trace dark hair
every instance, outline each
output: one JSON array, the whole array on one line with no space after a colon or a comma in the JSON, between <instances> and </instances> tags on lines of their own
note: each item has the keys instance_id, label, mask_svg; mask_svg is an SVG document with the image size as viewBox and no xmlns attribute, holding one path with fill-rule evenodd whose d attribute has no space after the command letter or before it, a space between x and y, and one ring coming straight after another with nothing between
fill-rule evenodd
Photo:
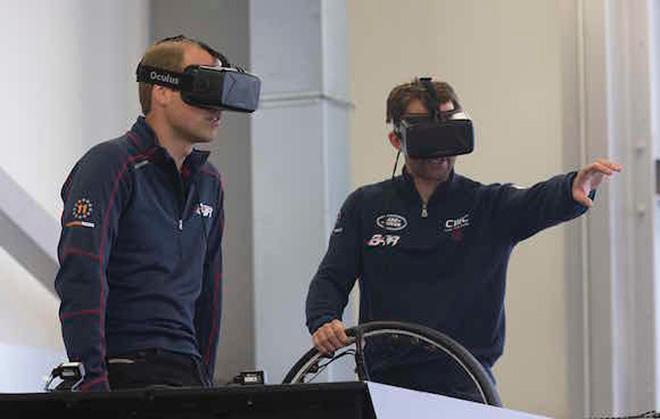
<instances>
[{"instance_id":1,"label":"dark hair","mask_svg":"<svg viewBox=\"0 0 660 419\"><path fill-rule=\"evenodd\" d=\"M184 47L192 45L196 46L207 52L213 57L219 60L223 66L231 66L231 64L225 56L205 43L182 35L164 38L156 42L149 47L141 59L140 64L174 72L182 72L184 59ZM143 114L146 115L151 111L151 96L153 85L146 83L140 82L138 87L139 93L139 98Z\"/></svg>"},{"instance_id":2,"label":"dark hair","mask_svg":"<svg viewBox=\"0 0 660 419\"><path fill-rule=\"evenodd\" d=\"M430 102L430 96L419 78L415 78L410 82L398 85L392 89L388 96L386 104L386 123L399 123L409 104L414 100L419 100L425 105ZM449 83L438 81L432 81L439 103L452 102L456 110L460 110L461 106L457 95Z\"/></svg>"}]
</instances>

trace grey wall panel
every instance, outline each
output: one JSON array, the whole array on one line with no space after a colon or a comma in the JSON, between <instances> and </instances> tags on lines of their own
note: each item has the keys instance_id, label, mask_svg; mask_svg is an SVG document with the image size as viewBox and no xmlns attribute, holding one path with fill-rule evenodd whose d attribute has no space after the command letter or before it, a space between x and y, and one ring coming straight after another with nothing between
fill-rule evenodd
<instances>
[{"instance_id":1,"label":"grey wall panel","mask_svg":"<svg viewBox=\"0 0 660 419\"><path fill-rule=\"evenodd\" d=\"M54 286L53 281L58 268L57 255L56 251L57 247L59 227L58 221L44 210L31 196L6 173L0 167L0 195L12 198L0 200L0 247L2 247L49 290L54 293Z\"/></svg>"},{"instance_id":2,"label":"grey wall panel","mask_svg":"<svg viewBox=\"0 0 660 419\"><path fill-rule=\"evenodd\" d=\"M321 1L297 0L287 0L274 2L269 0L251 0L251 42L255 48L251 49L253 66L265 80L263 93L267 94L289 92L320 91L322 87L322 45L321 30L322 14Z\"/></svg>"},{"instance_id":3,"label":"grey wall panel","mask_svg":"<svg viewBox=\"0 0 660 419\"><path fill-rule=\"evenodd\" d=\"M305 326L304 304L309 283L326 249L328 236L339 207L348 193L350 175L348 167L348 113L351 108L347 100L346 51L346 2L286 0L277 2L253 0L251 4L251 53L254 70L264 78L263 107L252 120L255 271L255 338L257 366L269 371L271 382L280 381L288 369L312 343ZM348 310L349 318L354 313L352 308Z\"/></svg>"},{"instance_id":4,"label":"grey wall panel","mask_svg":"<svg viewBox=\"0 0 660 419\"><path fill-rule=\"evenodd\" d=\"M326 225L324 221L324 152L320 127L323 123L322 106L320 102L312 106L298 106L263 110L254 118L253 135L254 144L253 163L255 168L253 180L254 207L255 297L256 365L268 371L271 382L280 381L297 356L310 347L310 340L304 324L304 302L309 282L315 271L323 250Z\"/></svg>"},{"instance_id":5,"label":"grey wall panel","mask_svg":"<svg viewBox=\"0 0 660 419\"><path fill-rule=\"evenodd\" d=\"M250 127L249 116L225 112L218 139L209 146L212 152L210 159L223 175L225 191L225 204L226 226L223 243L225 266L223 286L223 316L216 374L216 381L223 383L229 380L239 371L251 368L254 364L253 341L252 286L252 254L251 231L252 203L250 190L251 178L250 145ZM153 40L182 33L206 42L221 51L233 62L249 68L249 1L221 1L203 0L192 2L185 2L173 0L159 0L151 2L151 36Z\"/></svg>"}]
</instances>

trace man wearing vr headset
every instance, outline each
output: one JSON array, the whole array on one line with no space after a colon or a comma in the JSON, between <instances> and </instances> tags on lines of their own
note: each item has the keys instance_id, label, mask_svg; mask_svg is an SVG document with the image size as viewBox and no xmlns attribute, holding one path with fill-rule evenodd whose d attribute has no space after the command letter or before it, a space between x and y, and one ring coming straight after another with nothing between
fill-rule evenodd
<instances>
[{"instance_id":1,"label":"man wearing vr headset","mask_svg":"<svg viewBox=\"0 0 660 419\"><path fill-rule=\"evenodd\" d=\"M256 109L259 93L259 78L232 66L223 55L204 43L181 36L158 41L147 50L138 67L139 96L143 114L126 134L93 147L78 161L62 188L63 201L62 232L58 248L60 268L54 283L61 299L60 316L64 341L70 361L82 362L86 377L79 387L80 391L100 391L158 385L177 386L211 386L220 326L222 266L221 243L224 223L223 190L220 174L207 160L209 152L196 149L194 144L214 141L224 109L249 113Z\"/></svg>"},{"instance_id":2,"label":"man wearing vr headset","mask_svg":"<svg viewBox=\"0 0 660 419\"><path fill-rule=\"evenodd\" d=\"M467 348L480 362L493 379L491 368L502 353L504 342L504 299L506 268L513 246L543 229L580 216L592 205L596 188L608 177L622 170L620 165L603 159L590 164L579 171L557 176L526 189L507 184L484 185L454 173L455 156L470 153L474 147L472 122L463 111L457 96L449 84L422 78L395 87L388 96L386 122L394 124L388 138L393 147L405 157L404 173L389 180L357 189L344 202L330 240L328 251L310 285L306 305L307 324L316 348L323 353L329 353L349 343L340 318L356 278L360 278L360 323L372 321L402 321L423 325L445 333ZM481 398L456 363L424 350L392 351L387 342L375 342L365 348L368 371L373 381L477 401Z\"/></svg>"}]
</instances>

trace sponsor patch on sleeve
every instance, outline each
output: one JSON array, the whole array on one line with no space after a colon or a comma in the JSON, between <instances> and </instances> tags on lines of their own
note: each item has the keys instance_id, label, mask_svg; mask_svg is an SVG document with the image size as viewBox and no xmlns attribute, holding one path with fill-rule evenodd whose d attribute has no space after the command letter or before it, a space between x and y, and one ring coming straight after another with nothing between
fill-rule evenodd
<instances>
[{"instance_id":1,"label":"sponsor patch on sleeve","mask_svg":"<svg viewBox=\"0 0 660 419\"><path fill-rule=\"evenodd\" d=\"M74 220L69 222L64 225L67 227L80 227L93 228L95 227L95 223L91 221L91 217L94 211L94 207L91 201L87 198L80 198L75 202L71 211Z\"/></svg>"},{"instance_id":2,"label":"sponsor patch on sleeve","mask_svg":"<svg viewBox=\"0 0 660 419\"><path fill-rule=\"evenodd\" d=\"M341 220L342 222L343 215L341 211L339 211L336 219L334 227L332 231L332 234L339 234L343 232L343 227L341 224Z\"/></svg>"}]
</instances>

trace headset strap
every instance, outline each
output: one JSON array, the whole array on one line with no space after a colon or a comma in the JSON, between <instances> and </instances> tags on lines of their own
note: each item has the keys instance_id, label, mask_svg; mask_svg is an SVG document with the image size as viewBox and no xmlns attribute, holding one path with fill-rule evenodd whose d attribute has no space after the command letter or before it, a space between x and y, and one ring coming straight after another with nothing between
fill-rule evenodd
<instances>
[{"instance_id":1,"label":"headset strap","mask_svg":"<svg viewBox=\"0 0 660 419\"><path fill-rule=\"evenodd\" d=\"M136 71L137 82L140 82L159 85L171 88L177 90L186 90L191 84L190 76L185 74L171 71L149 66L139 65Z\"/></svg>"},{"instance_id":2,"label":"headset strap","mask_svg":"<svg viewBox=\"0 0 660 419\"><path fill-rule=\"evenodd\" d=\"M428 94L428 99L426 104L429 109L429 111L433 116L435 120L440 120L439 109L440 103L434 86L431 77L422 77L418 79L424 87Z\"/></svg>"}]
</instances>

